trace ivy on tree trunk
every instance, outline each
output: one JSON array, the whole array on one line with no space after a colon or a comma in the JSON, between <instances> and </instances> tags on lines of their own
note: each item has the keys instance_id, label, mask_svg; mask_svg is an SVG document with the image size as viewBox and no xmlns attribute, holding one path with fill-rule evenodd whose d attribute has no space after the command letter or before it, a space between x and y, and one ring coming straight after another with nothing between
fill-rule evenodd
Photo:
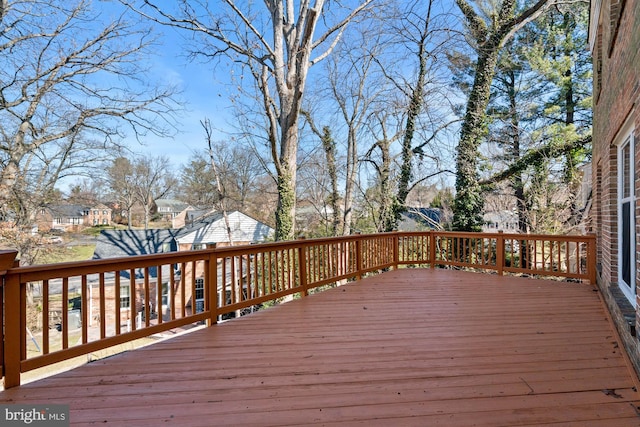
<instances>
[{"instance_id":1,"label":"ivy on tree trunk","mask_svg":"<svg viewBox=\"0 0 640 427\"><path fill-rule=\"evenodd\" d=\"M556 1L550 0L540 0L516 15L517 0L504 0L498 8L489 17L489 25L466 0L455 0L465 18L469 33L475 43L478 56L475 67L474 80L467 104L462 126L456 161L456 194L453 206L454 210L453 229L463 231L480 231L482 224L483 196L478 173L479 146L486 135L487 127L486 120L491 88L499 55L504 44L517 31L527 23L536 18Z\"/></svg>"}]
</instances>

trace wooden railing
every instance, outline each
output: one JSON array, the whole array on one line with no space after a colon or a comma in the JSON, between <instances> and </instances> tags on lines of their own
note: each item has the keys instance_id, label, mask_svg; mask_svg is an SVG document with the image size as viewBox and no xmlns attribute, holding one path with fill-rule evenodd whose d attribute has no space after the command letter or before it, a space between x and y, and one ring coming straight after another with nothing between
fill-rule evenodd
<instances>
[{"instance_id":1,"label":"wooden railing","mask_svg":"<svg viewBox=\"0 0 640 427\"><path fill-rule=\"evenodd\" d=\"M4 335L0 335L0 358L6 387L19 386L21 373L103 349L178 328L205 323L209 325L298 295L305 296L312 290L393 268L421 266L489 270L501 275L506 273L558 277L595 282L595 236L547 236L537 235L437 232L397 232L273 243L80 262L9 268L2 274Z\"/></svg>"}]
</instances>

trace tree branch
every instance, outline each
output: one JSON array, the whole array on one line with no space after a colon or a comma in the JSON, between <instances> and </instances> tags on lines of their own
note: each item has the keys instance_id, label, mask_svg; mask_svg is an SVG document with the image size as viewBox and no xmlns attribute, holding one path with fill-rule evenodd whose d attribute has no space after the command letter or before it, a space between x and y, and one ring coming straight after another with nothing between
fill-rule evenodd
<instances>
[{"instance_id":1,"label":"tree branch","mask_svg":"<svg viewBox=\"0 0 640 427\"><path fill-rule=\"evenodd\" d=\"M347 24L351 21L371 4L374 0L366 0L339 23L335 25L327 31L315 41L311 47L311 51L315 49L335 33L338 32L338 34L334 39L331 44L326 50L311 61L311 65L316 64L329 55L335 47L339 41L346 28Z\"/></svg>"},{"instance_id":2,"label":"tree branch","mask_svg":"<svg viewBox=\"0 0 640 427\"><path fill-rule=\"evenodd\" d=\"M464 15L466 19L470 29L476 41L480 43L485 41L488 33L488 29L485 22L479 17L471 5L465 0L455 0L458 6Z\"/></svg>"},{"instance_id":3,"label":"tree branch","mask_svg":"<svg viewBox=\"0 0 640 427\"><path fill-rule=\"evenodd\" d=\"M513 163L507 169L479 182L479 185L487 189L495 185L500 182L510 178L515 175L522 172L531 166L538 163L545 158L555 158L568 153L578 148L582 148L591 143L592 139L591 133L578 139L559 143L550 143L544 146L530 151Z\"/></svg>"},{"instance_id":4,"label":"tree branch","mask_svg":"<svg viewBox=\"0 0 640 427\"><path fill-rule=\"evenodd\" d=\"M528 23L536 19L552 6L558 3L558 0L539 0L538 2L517 16L505 23L502 27L506 32L501 45L502 45L512 37L518 31Z\"/></svg>"}]
</instances>

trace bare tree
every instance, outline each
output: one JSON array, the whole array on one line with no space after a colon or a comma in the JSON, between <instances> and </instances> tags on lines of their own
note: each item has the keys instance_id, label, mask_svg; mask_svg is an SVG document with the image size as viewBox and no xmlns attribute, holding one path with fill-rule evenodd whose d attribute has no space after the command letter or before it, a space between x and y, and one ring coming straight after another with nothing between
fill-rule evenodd
<instances>
[{"instance_id":1,"label":"bare tree","mask_svg":"<svg viewBox=\"0 0 640 427\"><path fill-rule=\"evenodd\" d=\"M132 213L134 206L142 207L144 214L144 227L148 229L153 207L156 200L165 196L177 186L177 180L170 168L170 160L164 156L133 156L127 157L122 156L115 159L107 169L108 180L113 198L119 203L121 210L126 211L128 227L131 228L133 221Z\"/></svg>"},{"instance_id":2,"label":"bare tree","mask_svg":"<svg viewBox=\"0 0 640 427\"><path fill-rule=\"evenodd\" d=\"M211 169L207 153L199 151L192 154L187 164L183 165L180 174L180 184L181 200L196 207L210 207L214 205L217 199L216 191L213 185L215 178Z\"/></svg>"},{"instance_id":3,"label":"bare tree","mask_svg":"<svg viewBox=\"0 0 640 427\"><path fill-rule=\"evenodd\" d=\"M133 183L135 198L144 209L144 229L149 228L149 224L151 217L151 212L155 204L155 200L166 196L172 189L176 187L177 181L173 173L170 169L170 160L165 156L142 156L134 160L133 169L134 178Z\"/></svg>"},{"instance_id":4,"label":"bare tree","mask_svg":"<svg viewBox=\"0 0 640 427\"><path fill-rule=\"evenodd\" d=\"M263 209L256 207L264 196L258 187L270 179L253 151L240 146L232 140L216 141L211 140L211 150L205 149L194 152L189 161L181 170L181 180L182 200L195 206L206 207L218 206L220 197L217 187L216 171L213 170L211 155L216 166L218 178L220 179L226 206L228 210L237 209L254 216ZM210 129L212 139L214 130Z\"/></svg>"},{"instance_id":5,"label":"bare tree","mask_svg":"<svg viewBox=\"0 0 640 427\"><path fill-rule=\"evenodd\" d=\"M433 0L408 2L398 13L399 17L390 22L391 46L404 57L401 61L406 66L398 67L381 63L381 68L388 80L393 84L404 107L402 114L404 122L401 137L400 169L397 180L397 194L394 201L390 205L392 216L386 219L386 232L396 228L400 215L406 208L406 203L409 193L415 185L419 184L424 178L416 174L416 157L419 161L430 160L438 171L428 175L433 176L438 174L440 166L437 155L430 154L431 148L440 136L454 121L444 119L447 115L444 111L434 115L430 110L442 110L448 107L448 84L443 80L440 68L445 64L437 59L445 54L457 40L452 35L451 14L439 11L437 3ZM397 55L393 55L392 59L398 60Z\"/></svg>"},{"instance_id":6,"label":"bare tree","mask_svg":"<svg viewBox=\"0 0 640 427\"><path fill-rule=\"evenodd\" d=\"M344 204L343 208L342 229L343 235L351 234L354 210L354 198L358 182L357 177L359 166L358 146L360 134L370 113L370 105L376 102L381 90L378 85L372 84L370 75L374 67L374 59L379 53L376 48L380 46L375 40L372 47L361 50L350 45L344 45L339 53L342 66L334 60L328 75L332 97L338 108L339 115L346 127L346 155ZM360 38L357 39L361 46L367 46L369 33L359 33Z\"/></svg>"},{"instance_id":7,"label":"bare tree","mask_svg":"<svg viewBox=\"0 0 640 427\"><path fill-rule=\"evenodd\" d=\"M254 203L256 199L262 196L257 188L260 182L269 179L259 160L252 150L248 150L234 141L219 141L214 143L212 153L216 162L219 166L219 173L224 184L230 208L237 209L244 211L255 211Z\"/></svg>"},{"instance_id":8,"label":"bare tree","mask_svg":"<svg viewBox=\"0 0 640 427\"><path fill-rule=\"evenodd\" d=\"M222 213L230 246L233 246L233 236L228 215L226 194L220 173L219 172L216 164L213 143L213 129L209 119L205 119L200 121L205 133L205 138L207 142L211 169L214 175L216 188L218 199L218 207Z\"/></svg>"},{"instance_id":9,"label":"bare tree","mask_svg":"<svg viewBox=\"0 0 640 427\"><path fill-rule=\"evenodd\" d=\"M301 105L310 67L327 56L341 37L347 25L368 8L374 0L364 0L353 9L342 7L340 3L329 3L324 0L303 0L298 3L290 0L272 0L264 2L264 9L258 11L255 4L230 0L211 2L182 0L175 11L159 3L147 0L142 7L136 8L135 3L122 0L152 20L190 31L202 37L192 54L210 59L225 57L244 66L260 93L260 102L266 119L267 141L275 168L278 191L278 202L276 214L276 240L288 240L295 236L294 224L296 200L296 177L299 123ZM322 20L322 34L316 35L317 24Z\"/></svg>"},{"instance_id":10,"label":"bare tree","mask_svg":"<svg viewBox=\"0 0 640 427\"><path fill-rule=\"evenodd\" d=\"M134 167L130 159L123 157L117 157L107 169L107 178L114 200L117 201L120 212L126 211L128 228L132 227L132 211L137 199L136 199Z\"/></svg>"},{"instance_id":11,"label":"bare tree","mask_svg":"<svg viewBox=\"0 0 640 427\"><path fill-rule=\"evenodd\" d=\"M312 194L315 210L325 220L331 224L329 236L335 236L339 235L341 221L339 201L340 197L338 186L338 178L336 152L336 145L330 126L323 126L322 131L317 127L311 114L307 111L303 111L302 113L314 134L321 140L323 155L323 162L317 159L321 156L311 154L311 162L307 162L302 170L305 175L303 182L307 185L301 191L308 196ZM331 218L326 215L330 212ZM320 203L316 202L321 199Z\"/></svg>"},{"instance_id":12,"label":"bare tree","mask_svg":"<svg viewBox=\"0 0 640 427\"><path fill-rule=\"evenodd\" d=\"M88 0L66 1L34 1L4 0L0 9L0 55L2 62L0 69L0 212L4 218L13 218L19 228L30 227L36 206L46 200L33 198L50 192L61 177L104 159L106 149L117 145L128 130L141 137L148 132L167 134L173 90L151 86L145 77L144 60L154 42L150 30L130 21L124 12L115 16L104 17Z\"/></svg>"},{"instance_id":13,"label":"bare tree","mask_svg":"<svg viewBox=\"0 0 640 427\"><path fill-rule=\"evenodd\" d=\"M392 230L395 226L394 205L398 202L393 190L394 176L393 163L394 157L390 146L400 137L400 132L390 132L388 128L391 121L387 118L392 112L381 110L372 115L369 125L371 132L376 135L376 141L365 154L363 160L372 165L375 171L374 185L368 189L368 195L366 199L376 231L380 232Z\"/></svg>"},{"instance_id":14,"label":"bare tree","mask_svg":"<svg viewBox=\"0 0 640 427\"><path fill-rule=\"evenodd\" d=\"M337 228L344 236L352 233L354 213L354 200L358 184L359 156L359 145L371 112L371 105L377 103L385 85L375 81L375 57L381 55L379 33L361 28L350 33L348 38L338 45L326 64L326 75L324 79L326 86L316 97L328 100L336 115L334 122L344 128L344 133L341 137L345 151L344 166L340 169L344 171L344 195L342 203L342 214ZM316 128L314 132L323 140L324 147L328 162L333 155L323 139L327 136ZM306 114L310 121L310 115Z\"/></svg>"}]
</instances>

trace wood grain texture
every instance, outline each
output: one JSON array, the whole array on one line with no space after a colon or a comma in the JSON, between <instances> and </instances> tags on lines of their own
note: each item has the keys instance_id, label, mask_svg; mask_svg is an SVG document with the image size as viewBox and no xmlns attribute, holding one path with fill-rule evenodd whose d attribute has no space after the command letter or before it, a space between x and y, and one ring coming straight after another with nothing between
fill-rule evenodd
<instances>
[{"instance_id":1,"label":"wood grain texture","mask_svg":"<svg viewBox=\"0 0 640 427\"><path fill-rule=\"evenodd\" d=\"M582 426L640 426L638 381L626 362L596 290L590 285L441 270L400 269L307 297L237 319L83 366L77 369L0 393L0 403L63 403L71 405L71 425L142 426L174 425L179 426L363 425L368 426L501 426L535 425Z\"/></svg>"}]
</instances>

